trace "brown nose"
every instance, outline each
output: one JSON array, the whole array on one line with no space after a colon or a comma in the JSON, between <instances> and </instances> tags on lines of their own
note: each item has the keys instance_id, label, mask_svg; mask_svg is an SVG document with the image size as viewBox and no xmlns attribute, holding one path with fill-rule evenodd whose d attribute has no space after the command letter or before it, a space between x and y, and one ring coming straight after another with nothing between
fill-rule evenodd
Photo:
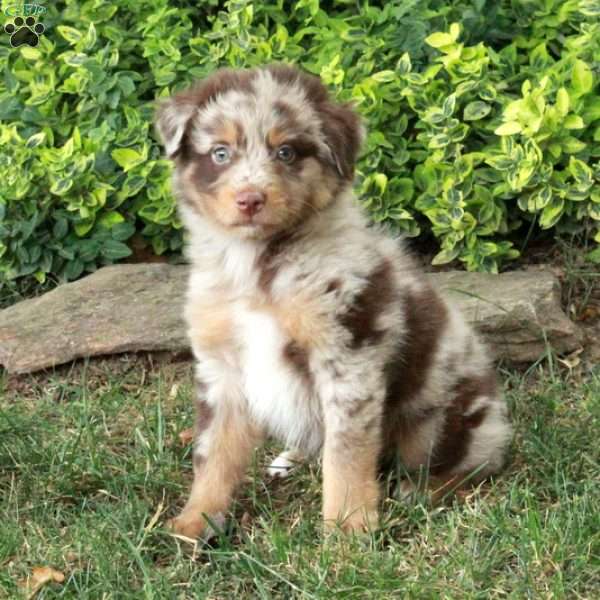
<instances>
[{"instance_id":1,"label":"brown nose","mask_svg":"<svg viewBox=\"0 0 600 600\"><path fill-rule=\"evenodd\" d=\"M261 210L265 203L265 196L262 192L253 190L239 191L235 196L235 202L241 212L248 216L252 216Z\"/></svg>"}]
</instances>

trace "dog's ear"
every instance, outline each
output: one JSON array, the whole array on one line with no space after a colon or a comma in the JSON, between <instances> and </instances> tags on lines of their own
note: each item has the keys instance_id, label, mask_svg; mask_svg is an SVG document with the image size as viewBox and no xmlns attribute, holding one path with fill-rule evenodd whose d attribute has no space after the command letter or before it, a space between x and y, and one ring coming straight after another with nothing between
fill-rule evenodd
<instances>
[{"instance_id":1,"label":"dog's ear","mask_svg":"<svg viewBox=\"0 0 600 600\"><path fill-rule=\"evenodd\" d=\"M329 148L338 171L342 177L351 181L354 175L354 166L366 134L366 130L359 116L353 109L350 104L338 104L330 102L324 102L319 108L322 120L322 127L326 143Z\"/></svg>"},{"instance_id":2,"label":"dog's ear","mask_svg":"<svg viewBox=\"0 0 600 600\"><path fill-rule=\"evenodd\" d=\"M171 158L175 157L181 147L183 137L189 122L197 109L197 106L188 95L184 94L176 95L158 105L155 122L157 131L164 146L167 157Z\"/></svg>"},{"instance_id":3,"label":"dog's ear","mask_svg":"<svg viewBox=\"0 0 600 600\"><path fill-rule=\"evenodd\" d=\"M218 70L188 90L181 92L167 100L158 107L156 121L156 128L165 147L166 153L169 158L174 158L180 149L184 135L191 120L197 112L202 110L205 106L220 95L232 90L248 91L252 90L251 81L253 75L251 71L242 71L225 68Z\"/></svg>"}]
</instances>

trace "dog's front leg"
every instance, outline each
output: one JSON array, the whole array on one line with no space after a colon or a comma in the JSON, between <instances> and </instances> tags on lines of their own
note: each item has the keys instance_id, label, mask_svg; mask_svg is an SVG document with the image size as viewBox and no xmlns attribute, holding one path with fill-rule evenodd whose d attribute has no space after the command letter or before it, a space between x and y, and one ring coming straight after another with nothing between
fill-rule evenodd
<instances>
[{"instance_id":1,"label":"dog's front leg","mask_svg":"<svg viewBox=\"0 0 600 600\"><path fill-rule=\"evenodd\" d=\"M219 403L209 404L202 400L198 402L199 419L196 434L194 453L194 477L190 496L180 515L169 522L172 530L187 537L195 538L206 532L208 524L205 515L216 522L221 521L230 504L234 491L240 482L251 459L253 450L260 442L262 438L261 432L251 421L246 411L239 402L233 402L223 397Z\"/></svg>"},{"instance_id":2,"label":"dog's front leg","mask_svg":"<svg viewBox=\"0 0 600 600\"><path fill-rule=\"evenodd\" d=\"M380 493L377 477L381 440L380 408L374 396L342 402L338 401L326 410L325 437L323 452L323 515L326 528L332 528L338 525L346 532L358 532L367 531L376 527L378 520L378 508Z\"/></svg>"}]
</instances>

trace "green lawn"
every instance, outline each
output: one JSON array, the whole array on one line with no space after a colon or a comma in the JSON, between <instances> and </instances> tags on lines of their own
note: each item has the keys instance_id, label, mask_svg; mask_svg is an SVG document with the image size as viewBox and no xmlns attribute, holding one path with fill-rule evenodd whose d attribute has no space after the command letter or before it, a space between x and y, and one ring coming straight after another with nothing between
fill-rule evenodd
<instances>
[{"instance_id":1,"label":"green lawn","mask_svg":"<svg viewBox=\"0 0 600 600\"><path fill-rule=\"evenodd\" d=\"M516 429L509 467L500 478L449 506L430 509L422 501L408 505L392 498L385 501L382 528L369 539L325 539L321 536L319 466L308 465L284 482L268 482L261 473L274 448L259 454L236 506L230 527L212 547L195 547L170 536L161 526L184 498L191 473L190 448L182 446L177 434L193 422L191 371L187 363L152 365L147 359L122 359L77 366L52 376L0 380L0 598L27 597L18 585L37 566L50 566L64 573L66 581L43 586L36 598L359 598L600 598L600 496L599 441L600 368L575 381L565 373L502 374Z\"/></svg>"}]
</instances>

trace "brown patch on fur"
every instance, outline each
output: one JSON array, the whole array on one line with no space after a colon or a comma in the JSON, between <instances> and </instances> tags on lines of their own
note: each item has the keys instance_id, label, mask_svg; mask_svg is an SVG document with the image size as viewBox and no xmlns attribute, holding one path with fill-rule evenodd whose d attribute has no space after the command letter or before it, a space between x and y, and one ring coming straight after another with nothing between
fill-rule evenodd
<instances>
[{"instance_id":1,"label":"brown patch on fur","mask_svg":"<svg viewBox=\"0 0 600 600\"><path fill-rule=\"evenodd\" d=\"M406 323L404 342L399 348L396 357L387 367L387 384L384 428L385 452L395 454L397 445L401 443L404 431L410 435L417 435L415 431L419 424L405 419L402 408L405 403L419 394L425 383L448 317L446 305L429 285L421 293L407 292L404 298L404 308Z\"/></svg>"},{"instance_id":2,"label":"brown patch on fur","mask_svg":"<svg viewBox=\"0 0 600 600\"><path fill-rule=\"evenodd\" d=\"M319 300L311 295L305 296L296 296L284 299L269 308L273 313L287 336L306 352L310 353L314 349L322 347L330 337L331 331L330 321L324 312Z\"/></svg>"},{"instance_id":3,"label":"brown patch on fur","mask_svg":"<svg viewBox=\"0 0 600 600\"><path fill-rule=\"evenodd\" d=\"M436 438L440 409L434 407L426 410L418 415L407 418L403 415L397 420L395 427L392 432L388 423L384 422L384 429L388 436L385 456L382 457L385 465L396 459L395 452L407 469L412 470L428 463L431 450L431 444Z\"/></svg>"},{"instance_id":4,"label":"brown patch on fur","mask_svg":"<svg viewBox=\"0 0 600 600\"><path fill-rule=\"evenodd\" d=\"M226 120L216 129L214 136L219 142L224 143L232 147L239 146L242 138L244 134L242 124L236 121Z\"/></svg>"},{"instance_id":5,"label":"brown patch on fur","mask_svg":"<svg viewBox=\"0 0 600 600\"><path fill-rule=\"evenodd\" d=\"M272 149L276 148L288 141L290 137L290 129L284 126L284 127L279 126L271 129L268 133L266 139L266 143L269 148Z\"/></svg>"},{"instance_id":6,"label":"brown patch on fur","mask_svg":"<svg viewBox=\"0 0 600 600\"><path fill-rule=\"evenodd\" d=\"M414 293L406 293L404 301L406 325L405 342L399 350L397 360L389 365L388 404L393 406L417 395L421 390L425 382L447 319L447 309L444 303L429 285L424 292L418 294Z\"/></svg>"},{"instance_id":7,"label":"brown patch on fur","mask_svg":"<svg viewBox=\"0 0 600 600\"><path fill-rule=\"evenodd\" d=\"M342 284L340 279L336 278L329 281L326 288L326 293L330 293L339 290Z\"/></svg>"},{"instance_id":8,"label":"brown patch on fur","mask_svg":"<svg viewBox=\"0 0 600 600\"><path fill-rule=\"evenodd\" d=\"M194 429L194 437L197 441L201 435L210 427L214 414L213 408L202 398L198 398L196 402L196 419ZM193 462L194 470L196 471L201 468L205 461L205 456L195 452L193 454Z\"/></svg>"},{"instance_id":9,"label":"brown patch on fur","mask_svg":"<svg viewBox=\"0 0 600 600\"><path fill-rule=\"evenodd\" d=\"M417 295L407 294L405 301L407 332L406 330L407 345L404 349L403 356L402 382L396 381L395 393L399 391L401 396L409 392L414 395L420 391L426 380L430 366L433 360L439 339L442 334L448 317L446 306L433 289L427 285L425 292Z\"/></svg>"},{"instance_id":10,"label":"brown patch on fur","mask_svg":"<svg viewBox=\"0 0 600 600\"><path fill-rule=\"evenodd\" d=\"M468 415L465 414L476 399L484 396L491 397L496 393L496 374L490 371L487 375L479 377L462 378L455 385L453 389L455 396L453 403L447 410L446 417L440 436L434 448L430 471L436 476L451 472L454 467L458 466L466 456L471 442L471 430L480 426L486 416L488 408L484 406Z\"/></svg>"},{"instance_id":11,"label":"brown patch on fur","mask_svg":"<svg viewBox=\"0 0 600 600\"><path fill-rule=\"evenodd\" d=\"M284 357L302 377L306 382L311 383L312 377L309 366L309 354L307 350L301 346L294 340L290 340L284 347L283 352Z\"/></svg>"},{"instance_id":12,"label":"brown patch on fur","mask_svg":"<svg viewBox=\"0 0 600 600\"><path fill-rule=\"evenodd\" d=\"M188 305L188 319L190 323L190 335L194 344L201 348L213 350L231 343L234 337L234 332L231 319L231 308L228 299L215 295L205 302L197 302Z\"/></svg>"},{"instance_id":13,"label":"brown patch on fur","mask_svg":"<svg viewBox=\"0 0 600 600\"><path fill-rule=\"evenodd\" d=\"M348 447L346 443L338 444L337 440L326 440L323 455L323 518L327 527L334 527L338 522L344 531L364 531L376 526L378 519L379 485L377 481L377 463L379 451L378 435L368 437L360 435L361 445Z\"/></svg>"},{"instance_id":14,"label":"brown patch on fur","mask_svg":"<svg viewBox=\"0 0 600 600\"><path fill-rule=\"evenodd\" d=\"M196 437L202 434L211 424L214 414L213 408L203 399L198 399L196 403L196 416L195 433Z\"/></svg>"},{"instance_id":15,"label":"brown patch on fur","mask_svg":"<svg viewBox=\"0 0 600 600\"><path fill-rule=\"evenodd\" d=\"M352 335L351 345L352 349L358 349L366 343L377 343L382 337L385 332L377 328L378 317L392 300L394 291L391 280L392 272L390 261L385 258L377 268L368 275L365 286L356 296L352 305L347 312L339 317L339 321Z\"/></svg>"},{"instance_id":16,"label":"brown patch on fur","mask_svg":"<svg viewBox=\"0 0 600 600\"><path fill-rule=\"evenodd\" d=\"M293 241L294 235L288 232L285 232L269 240L262 254L258 257L257 266L259 273L258 284L262 291L266 293L270 291L271 285L277 274L278 268L278 259L288 244Z\"/></svg>"},{"instance_id":17,"label":"brown patch on fur","mask_svg":"<svg viewBox=\"0 0 600 600\"><path fill-rule=\"evenodd\" d=\"M189 498L180 515L171 522L171 528L180 534L193 538L201 534L207 524L202 514L212 516L226 511L230 503L234 490L241 481L252 456L252 451L263 436L245 415L240 414L239 411L222 404L218 415L214 416L211 437L211 443L201 468L194 471L194 478Z\"/></svg>"},{"instance_id":18,"label":"brown patch on fur","mask_svg":"<svg viewBox=\"0 0 600 600\"><path fill-rule=\"evenodd\" d=\"M353 181L354 173L354 167L361 144L361 126L359 117L352 109L350 105L327 103L319 106L319 115L322 121L322 126L327 142L333 153L337 167L342 177L349 181Z\"/></svg>"},{"instance_id":19,"label":"brown patch on fur","mask_svg":"<svg viewBox=\"0 0 600 600\"><path fill-rule=\"evenodd\" d=\"M215 163L209 153L199 154L192 150L185 150L184 152L188 166L189 177L191 185L195 186L198 190L205 190L209 189L216 183L219 178L231 165L233 161L220 165ZM182 142L183 147L188 148L187 141Z\"/></svg>"}]
</instances>

